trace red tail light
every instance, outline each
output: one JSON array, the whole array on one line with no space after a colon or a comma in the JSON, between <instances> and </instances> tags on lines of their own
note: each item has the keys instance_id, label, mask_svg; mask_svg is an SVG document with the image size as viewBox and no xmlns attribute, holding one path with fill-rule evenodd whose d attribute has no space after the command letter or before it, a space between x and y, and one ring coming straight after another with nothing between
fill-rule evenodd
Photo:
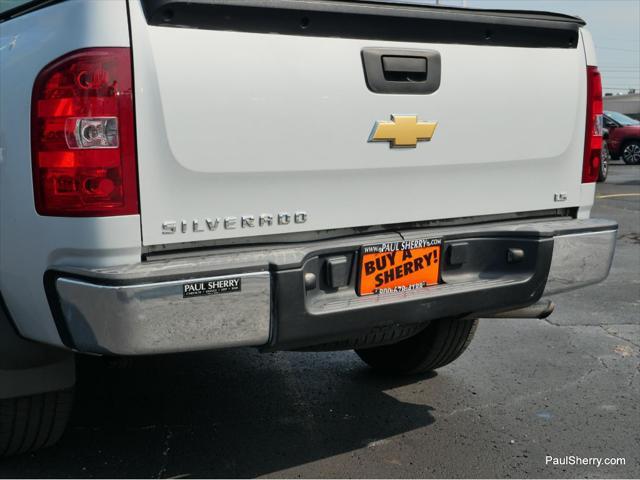
<instances>
[{"instance_id":1,"label":"red tail light","mask_svg":"<svg viewBox=\"0 0 640 480\"><path fill-rule=\"evenodd\" d=\"M37 212L42 215L65 216L105 216L139 214L134 130L131 61L129 48L90 48L69 53L45 67L35 81L32 99L32 152L35 204Z\"/></svg>"},{"instance_id":2,"label":"red tail light","mask_svg":"<svg viewBox=\"0 0 640 480\"><path fill-rule=\"evenodd\" d=\"M593 66L587 66L587 106L586 123L585 142L583 164L582 183L590 183L595 182L598 178L601 158L603 125L603 106L601 77L597 67Z\"/></svg>"}]
</instances>

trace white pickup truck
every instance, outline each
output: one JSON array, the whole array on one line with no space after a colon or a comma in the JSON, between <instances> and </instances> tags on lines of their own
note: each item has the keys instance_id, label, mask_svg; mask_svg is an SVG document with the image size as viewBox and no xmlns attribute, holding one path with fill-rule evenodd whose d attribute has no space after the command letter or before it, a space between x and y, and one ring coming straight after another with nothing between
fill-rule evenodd
<instances>
[{"instance_id":1,"label":"white pickup truck","mask_svg":"<svg viewBox=\"0 0 640 480\"><path fill-rule=\"evenodd\" d=\"M455 360L469 344L479 317L544 317L554 308L546 296L601 281L609 272L618 227L614 221L590 219L602 141L601 83L591 38L581 19L553 13L479 10L370 1L266 0L36 0L2 2L0 29L0 456L29 451L54 443L62 434L70 409L77 354L125 356L252 346L264 351L353 349L372 368L399 375L433 370Z\"/></svg>"}]
</instances>

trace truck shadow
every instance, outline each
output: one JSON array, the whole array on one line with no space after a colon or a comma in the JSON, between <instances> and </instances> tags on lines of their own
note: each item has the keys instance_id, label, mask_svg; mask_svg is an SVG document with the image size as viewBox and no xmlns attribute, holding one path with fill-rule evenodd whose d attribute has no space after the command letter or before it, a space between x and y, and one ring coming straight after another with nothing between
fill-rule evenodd
<instances>
[{"instance_id":1,"label":"truck shadow","mask_svg":"<svg viewBox=\"0 0 640 480\"><path fill-rule=\"evenodd\" d=\"M431 406L406 403L398 400L388 391L426 378L391 379L373 375L352 352L260 354L250 350L221 351L134 359L123 366L95 358L81 358L74 417L60 445L30 456L15 457L0 465L0 476L92 477L255 477L367 447L372 448L390 437L433 424Z\"/></svg>"}]
</instances>

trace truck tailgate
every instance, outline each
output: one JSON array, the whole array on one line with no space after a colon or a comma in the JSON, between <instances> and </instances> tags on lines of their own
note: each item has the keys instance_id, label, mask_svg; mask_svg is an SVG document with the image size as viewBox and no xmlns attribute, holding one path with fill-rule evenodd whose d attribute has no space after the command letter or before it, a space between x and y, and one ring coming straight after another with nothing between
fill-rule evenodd
<instances>
[{"instance_id":1,"label":"truck tailgate","mask_svg":"<svg viewBox=\"0 0 640 480\"><path fill-rule=\"evenodd\" d=\"M564 46L504 40L488 29L485 41L474 41L461 30L459 44L452 33L435 38L394 41L386 35L349 35L347 24L342 35L325 36L314 28L313 12L302 18L300 32L264 33L269 27L251 28L242 22L223 28L191 24L194 15L179 18L180 8L158 12L132 0L131 14L141 211L143 243L147 246L273 234L380 225L570 207L579 204L586 96L585 56L578 40ZM362 50L379 48L437 52L441 63L439 86L428 94L374 93L368 86L363 66ZM376 122L391 122L391 115L406 115L420 122L437 123L431 141L417 141L415 148L391 148L388 141L368 142ZM495 23L499 33L500 20L483 19ZM154 21L155 15L164 15L164 20Z\"/></svg>"}]
</instances>

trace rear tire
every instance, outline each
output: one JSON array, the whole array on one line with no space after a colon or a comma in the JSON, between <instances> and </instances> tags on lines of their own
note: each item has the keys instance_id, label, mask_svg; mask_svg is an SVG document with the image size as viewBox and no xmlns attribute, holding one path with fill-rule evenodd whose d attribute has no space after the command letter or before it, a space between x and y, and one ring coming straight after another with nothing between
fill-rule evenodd
<instances>
[{"instance_id":1,"label":"rear tire","mask_svg":"<svg viewBox=\"0 0 640 480\"><path fill-rule=\"evenodd\" d=\"M461 355L469 345L474 335L478 323L478 319L453 320L449 319L435 320L425 329L416 335L391 345L360 349L355 350L361 359L375 370L388 374L401 375L408 375L431 371L451 363Z\"/></svg>"},{"instance_id":2,"label":"rear tire","mask_svg":"<svg viewBox=\"0 0 640 480\"><path fill-rule=\"evenodd\" d=\"M640 164L640 141L636 140L632 140L624 145L621 151L621 157L626 164L632 165L636 165Z\"/></svg>"},{"instance_id":3,"label":"rear tire","mask_svg":"<svg viewBox=\"0 0 640 480\"><path fill-rule=\"evenodd\" d=\"M69 420L73 401L73 389L0 400L0 457L30 452L53 445L60 439Z\"/></svg>"}]
</instances>

